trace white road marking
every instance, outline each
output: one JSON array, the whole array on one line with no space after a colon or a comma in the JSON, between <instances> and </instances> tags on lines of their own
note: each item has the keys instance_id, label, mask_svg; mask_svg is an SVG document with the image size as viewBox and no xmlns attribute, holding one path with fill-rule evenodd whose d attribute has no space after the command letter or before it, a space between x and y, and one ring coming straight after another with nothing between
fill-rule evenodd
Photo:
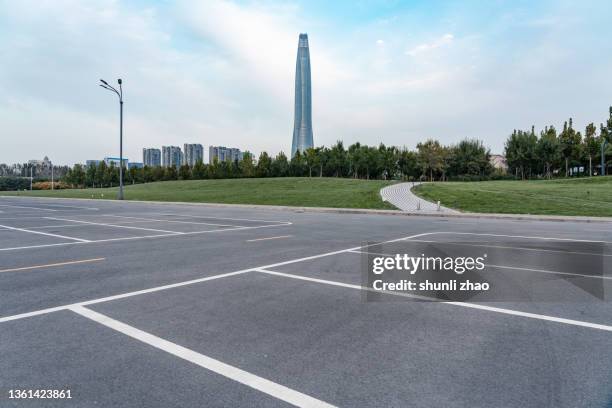
<instances>
[{"instance_id":1,"label":"white road marking","mask_svg":"<svg viewBox=\"0 0 612 408\"><path fill-rule=\"evenodd\" d=\"M240 227L242 226L227 224L207 223L201 222L183 221L175 220L153 219L149 218L133 217L129 216L109 215L104 215L104 216L121 218L130 219L134 219L143 220L140 222L158 222L179 223L183 224L206 225L217 226L234 227Z\"/></svg>"},{"instance_id":2,"label":"white road marking","mask_svg":"<svg viewBox=\"0 0 612 408\"><path fill-rule=\"evenodd\" d=\"M22 206L18 205L14 205L0 204L1 207L23 208L27 209L31 209L49 211L60 211L56 209L41 208L37 207Z\"/></svg>"},{"instance_id":3,"label":"white road marking","mask_svg":"<svg viewBox=\"0 0 612 408\"><path fill-rule=\"evenodd\" d=\"M39 265L24 267L15 268L0 270L0 273L20 271L52 267L69 265L87 263L96 262L105 260L107 258L94 258L92 259L81 260L73 261L68 261L64 262Z\"/></svg>"},{"instance_id":4,"label":"white road marking","mask_svg":"<svg viewBox=\"0 0 612 408\"><path fill-rule=\"evenodd\" d=\"M67 309L73 306L80 305L84 306L99 303L160 291L188 285L241 274L254 271L260 268L270 268L313 259L344 253L362 247L355 247L348 249L330 252L283 262L247 269L187 281L131 292L81 302L43 309L0 318L0 323L59 311ZM424 233L409 237L405 237L388 241L386 242L394 242L408 238L421 236L429 233Z\"/></svg>"},{"instance_id":5,"label":"white road marking","mask_svg":"<svg viewBox=\"0 0 612 408\"><path fill-rule=\"evenodd\" d=\"M600 275L602 276L584 274L564 272L558 271L547 270L537 269L518 267L499 265L485 264L485 266L494 268L505 269L517 270L531 272L550 274L555 274L573 276L590 278L599 279L612 279L612 276L606 276Z\"/></svg>"},{"instance_id":6,"label":"white road marking","mask_svg":"<svg viewBox=\"0 0 612 408\"><path fill-rule=\"evenodd\" d=\"M101 223L86 221L76 220L63 218L45 217L47 219L59 221L63 221L79 223L93 225L119 228L141 230L147 231L160 232L170 234L174 234L181 235L185 233L181 232L171 231L165 230L155 229L139 227L111 224Z\"/></svg>"},{"instance_id":7,"label":"white road marking","mask_svg":"<svg viewBox=\"0 0 612 408\"><path fill-rule=\"evenodd\" d=\"M47 233L39 231L30 230L21 228L17 228L4 225L0 225L0 227L3 227L7 229L35 234L54 237L59 238L72 240L85 243L86 242L91 242L91 241L83 239L71 237L55 234Z\"/></svg>"},{"instance_id":8,"label":"white road marking","mask_svg":"<svg viewBox=\"0 0 612 408\"><path fill-rule=\"evenodd\" d=\"M443 304L487 311L510 315L571 325L612 332L612 326L551 316L525 312L509 309L488 306L465 302L450 302L438 301L435 299L411 294L386 291L378 291L371 288L334 281L327 280L273 271L263 268L256 268L257 272L294 279L329 285L349 288L359 290L385 294L425 300Z\"/></svg>"},{"instance_id":9,"label":"white road marking","mask_svg":"<svg viewBox=\"0 0 612 408\"><path fill-rule=\"evenodd\" d=\"M222 220L241 221L253 222L270 223L287 224L291 224L291 222L285 221L256 220L252 219L236 218L216 217L212 216L202 216L182 214L166 213L150 213L148 214L159 215L172 216L192 218L216 219Z\"/></svg>"},{"instance_id":10,"label":"white road marking","mask_svg":"<svg viewBox=\"0 0 612 408\"><path fill-rule=\"evenodd\" d=\"M85 306L93 304L102 303L139 295L152 293L170 289L194 284L242 274L253 271L250 269L243 270L205 277L151 288L114 295L96 299L53 307L0 318L0 323L51 313L68 309L75 306Z\"/></svg>"},{"instance_id":11,"label":"white road marking","mask_svg":"<svg viewBox=\"0 0 612 408\"><path fill-rule=\"evenodd\" d=\"M282 236L269 237L246 240L246 242L252 242L269 240L273 240L277 239L288 238L292 237L292 235L284 235Z\"/></svg>"},{"instance_id":12,"label":"white road marking","mask_svg":"<svg viewBox=\"0 0 612 408\"><path fill-rule=\"evenodd\" d=\"M0 248L0 251L8 251L40 248L60 246L84 244L90 244L110 242L118 241L131 240L148 239L168 237L173 237L189 235L197 235L220 232L266 228L288 226L292 224L277 224L273 225L268 225L248 227L227 228L210 230L179 233L171 233L150 235L129 237L124 237L95 240L80 242L74 242L51 244L47 244L27 246L3 248ZM37 231L30 231L35 233Z\"/></svg>"},{"instance_id":13,"label":"white road marking","mask_svg":"<svg viewBox=\"0 0 612 408\"><path fill-rule=\"evenodd\" d=\"M82 316L130 337L218 374L293 405L300 407L334 407L332 405L297 391L207 356L126 324L102 314L81 306L74 306L69 309Z\"/></svg>"},{"instance_id":14,"label":"white road marking","mask_svg":"<svg viewBox=\"0 0 612 408\"><path fill-rule=\"evenodd\" d=\"M434 243L438 243L444 245L466 246L475 247L495 248L500 249L510 249L524 251L546 252L567 254L584 255L595 256L612 257L612 255L608 255L599 253L592 252L570 251L557 250L549 249L531 248L523 247L507 246L484 244L471 244L467 243L447 242L443 241L423 240L410 240L411 242ZM600 242L593 242L594 243L602 243Z\"/></svg>"},{"instance_id":15,"label":"white road marking","mask_svg":"<svg viewBox=\"0 0 612 408\"><path fill-rule=\"evenodd\" d=\"M495 237L520 238L524 239L545 240L565 241L576 242L606 243L612 243L607 241L589 240L580 239L564 238L547 237L533 236L509 235L500 234L482 233L460 232L433 232L430 234L443 234L466 235L488 236Z\"/></svg>"}]
</instances>

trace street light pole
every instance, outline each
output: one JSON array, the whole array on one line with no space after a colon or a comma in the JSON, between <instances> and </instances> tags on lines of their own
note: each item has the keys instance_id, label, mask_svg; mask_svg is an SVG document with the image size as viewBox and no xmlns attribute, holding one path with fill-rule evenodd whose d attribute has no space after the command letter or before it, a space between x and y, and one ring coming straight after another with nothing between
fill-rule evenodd
<instances>
[{"instance_id":1,"label":"street light pole","mask_svg":"<svg viewBox=\"0 0 612 408\"><path fill-rule=\"evenodd\" d=\"M119 200L123 200L124 196L123 191L123 107L122 84L122 79L118 79L119 91L110 85L102 79L99 80L103 83L100 86L117 94L119 98L120 106L120 149L119 178L120 178L119 183L120 183L118 197Z\"/></svg>"}]
</instances>

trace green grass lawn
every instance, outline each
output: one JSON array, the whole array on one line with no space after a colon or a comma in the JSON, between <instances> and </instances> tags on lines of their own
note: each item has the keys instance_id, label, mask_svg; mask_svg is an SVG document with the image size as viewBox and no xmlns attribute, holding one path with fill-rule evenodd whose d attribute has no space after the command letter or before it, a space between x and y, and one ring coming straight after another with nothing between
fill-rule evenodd
<instances>
[{"instance_id":1,"label":"green grass lawn","mask_svg":"<svg viewBox=\"0 0 612 408\"><path fill-rule=\"evenodd\" d=\"M503 181L430 183L418 186L413 191L420 196L434 202L438 200L445 206L469 212L496 213L511 213L590 216L612 216L612 176L574 179L564 179L545 181Z\"/></svg>"},{"instance_id":2,"label":"green grass lawn","mask_svg":"<svg viewBox=\"0 0 612 408\"><path fill-rule=\"evenodd\" d=\"M391 205L383 202L380 197L379 190L392 182L376 180L362 180L331 178L255 178L249 179L201 180L157 182L125 186L125 199L132 200L167 201L271 205L348 208L385 209L394 209ZM78 189L47 191L41 190L29 192L0 192L0 195L76 198L115 199L119 188L106 188L102 189Z\"/></svg>"}]
</instances>

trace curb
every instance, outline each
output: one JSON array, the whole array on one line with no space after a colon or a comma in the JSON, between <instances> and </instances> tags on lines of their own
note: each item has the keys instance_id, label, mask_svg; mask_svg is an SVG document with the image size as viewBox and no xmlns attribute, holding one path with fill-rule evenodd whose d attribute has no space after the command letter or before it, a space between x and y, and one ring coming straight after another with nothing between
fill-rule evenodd
<instances>
[{"instance_id":1,"label":"curb","mask_svg":"<svg viewBox=\"0 0 612 408\"><path fill-rule=\"evenodd\" d=\"M567 216L549 215L515 214L487 213L467 213L419 212L407 212L399 210L392 210L337 208L323 207L301 207L270 205L213 203L181 202L159 201L127 200L76 198L50 197L40 197L6 196L0 195L0 197L9 198L23 198L49 200L76 200L92 202L100 201L120 204L123 203L141 203L163 205L180 205L201 207L226 208L233 208L288 211L298 213L308 212L313 213L361 214L397 216L404 216L450 218L517 220L592 223L602 223L600 222L612 223L612 217Z\"/></svg>"}]
</instances>

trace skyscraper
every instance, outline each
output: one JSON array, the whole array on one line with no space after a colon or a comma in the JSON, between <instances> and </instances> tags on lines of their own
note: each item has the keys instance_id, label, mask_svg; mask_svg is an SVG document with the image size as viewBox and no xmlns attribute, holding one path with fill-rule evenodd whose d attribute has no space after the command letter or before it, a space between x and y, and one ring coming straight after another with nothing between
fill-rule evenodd
<instances>
[{"instance_id":1,"label":"skyscraper","mask_svg":"<svg viewBox=\"0 0 612 408\"><path fill-rule=\"evenodd\" d=\"M160 149L154 148L143 148L143 161L144 165L149 166L160 166L161 164L161 153Z\"/></svg>"},{"instance_id":2,"label":"skyscraper","mask_svg":"<svg viewBox=\"0 0 612 408\"><path fill-rule=\"evenodd\" d=\"M169 167L174 166L178 168L183 164L183 154L179 146L162 146L162 165L165 167Z\"/></svg>"},{"instance_id":3,"label":"skyscraper","mask_svg":"<svg viewBox=\"0 0 612 408\"><path fill-rule=\"evenodd\" d=\"M184 144L184 154L185 164L188 164L190 166L194 166L197 161L203 161L204 155L203 146L200 144Z\"/></svg>"},{"instance_id":4,"label":"skyscraper","mask_svg":"<svg viewBox=\"0 0 612 408\"><path fill-rule=\"evenodd\" d=\"M308 38L307 34L299 34L299 40L296 66L295 89L295 105L294 126L291 157L293 157L298 149L302 153L313 146L312 117L311 82L311 72L309 50Z\"/></svg>"}]
</instances>

